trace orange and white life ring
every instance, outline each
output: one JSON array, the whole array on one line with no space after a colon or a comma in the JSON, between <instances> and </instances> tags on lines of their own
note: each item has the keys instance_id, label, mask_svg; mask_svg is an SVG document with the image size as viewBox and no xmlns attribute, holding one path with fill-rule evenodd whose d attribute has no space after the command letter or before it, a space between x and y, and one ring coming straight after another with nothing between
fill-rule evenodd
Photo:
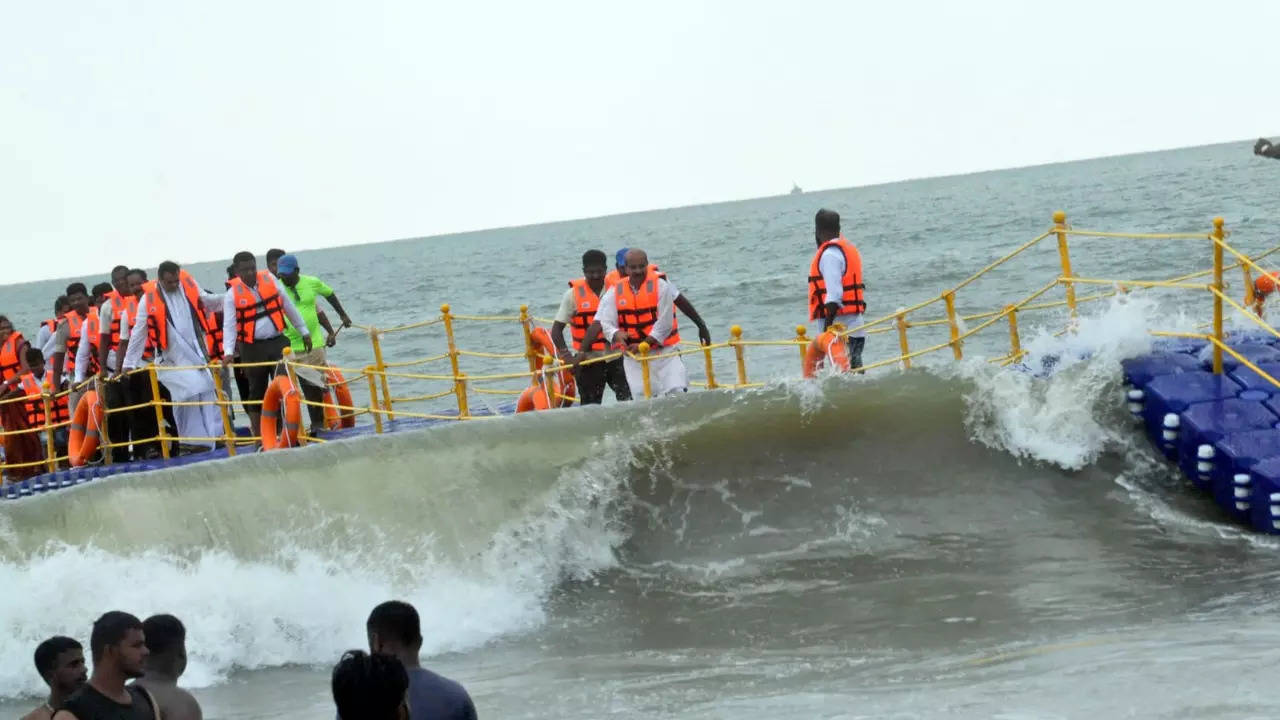
<instances>
[{"instance_id":1,"label":"orange and white life ring","mask_svg":"<svg viewBox=\"0 0 1280 720\"><path fill-rule=\"evenodd\" d=\"M83 395L77 405L69 430L68 447L71 467L82 467L97 450L100 443L101 431L105 423L105 409L100 401L96 391L90 390Z\"/></svg>"},{"instance_id":2,"label":"orange and white life ring","mask_svg":"<svg viewBox=\"0 0 1280 720\"><path fill-rule=\"evenodd\" d=\"M551 408L562 407L560 397L563 393L563 389L556 377L551 376L548 382L536 381L522 392L517 400L516 413L545 410Z\"/></svg>"},{"instance_id":3,"label":"orange and white life ring","mask_svg":"<svg viewBox=\"0 0 1280 720\"><path fill-rule=\"evenodd\" d=\"M534 327L529 334L534 350L534 366L536 371L540 371L545 365L547 356L554 359L558 358L558 352L547 329L540 327ZM551 407L567 407L574 403L576 396L576 385L571 368L565 367L556 373L558 385L557 396Z\"/></svg>"},{"instance_id":4,"label":"orange and white life ring","mask_svg":"<svg viewBox=\"0 0 1280 720\"><path fill-rule=\"evenodd\" d=\"M262 446L264 450L272 450L297 446L301 421L301 392L293 386L287 375L277 375L268 388L261 407L260 424ZM284 422L281 428L280 417L283 408Z\"/></svg>"},{"instance_id":5,"label":"orange and white life ring","mask_svg":"<svg viewBox=\"0 0 1280 720\"><path fill-rule=\"evenodd\" d=\"M850 361L845 339L832 330L827 330L821 334L810 343L806 351L803 368L803 375L806 379L815 377L819 369L825 365L836 369L841 372L846 372L850 370Z\"/></svg>"},{"instance_id":6,"label":"orange and white life ring","mask_svg":"<svg viewBox=\"0 0 1280 720\"><path fill-rule=\"evenodd\" d=\"M354 407L349 385L338 368L329 367L325 374L326 389L324 403L331 405L338 405L348 408ZM327 429L332 430L343 428L350 428L355 426L355 415L353 410L342 410L332 407L325 407L325 423Z\"/></svg>"}]
</instances>

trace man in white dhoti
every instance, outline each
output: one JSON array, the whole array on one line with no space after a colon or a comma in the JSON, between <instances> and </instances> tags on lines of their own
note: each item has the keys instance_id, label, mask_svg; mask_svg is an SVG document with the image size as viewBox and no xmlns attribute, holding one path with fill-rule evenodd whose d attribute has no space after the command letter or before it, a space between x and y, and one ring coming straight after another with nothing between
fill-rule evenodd
<instances>
[{"instance_id":1,"label":"man in white dhoti","mask_svg":"<svg viewBox=\"0 0 1280 720\"><path fill-rule=\"evenodd\" d=\"M143 366L143 352L149 337L155 350L157 366L184 367L208 365L209 312L222 308L223 296L204 293L194 279L174 262L166 261L159 266L158 279L147 285L130 329L124 367L126 371ZM178 435L184 438L217 438L225 435L212 376L204 369L162 370L157 374L175 402L202 402L200 406L179 406L173 408ZM210 439L182 440L185 445L212 447L216 441Z\"/></svg>"},{"instance_id":2,"label":"man in white dhoti","mask_svg":"<svg viewBox=\"0 0 1280 720\"><path fill-rule=\"evenodd\" d=\"M676 287L650 267L646 252L632 248L626 255L627 277L608 288L600 300L593 324L588 330L583 345L589 347L599 332L614 345L624 344L630 353L636 354L641 341L649 345L650 388L654 397L688 390L688 373L681 357L675 354L680 339L674 311L675 301L681 295ZM627 356L624 360L624 370L634 398L643 396L643 377L640 362Z\"/></svg>"}]
</instances>

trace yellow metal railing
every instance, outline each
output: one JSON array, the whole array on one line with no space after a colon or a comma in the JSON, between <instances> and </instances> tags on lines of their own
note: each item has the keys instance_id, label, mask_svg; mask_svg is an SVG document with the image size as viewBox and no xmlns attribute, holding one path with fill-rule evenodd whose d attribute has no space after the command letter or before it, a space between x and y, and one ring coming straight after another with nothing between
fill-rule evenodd
<instances>
[{"instance_id":1,"label":"yellow metal railing","mask_svg":"<svg viewBox=\"0 0 1280 720\"><path fill-rule=\"evenodd\" d=\"M1246 307L1254 302L1251 274L1266 272L1256 263L1280 250L1280 245L1250 257L1227 245L1223 219L1215 217L1212 230L1205 233L1121 233L1074 229L1067 225L1065 212L1056 212L1051 228L928 299L863 323L860 328L837 328L841 336L859 330L868 334L895 333L898 355L862 366L862 372L893 366L909 369L921 357L948 350L956 361L964 358L965 342L1002 322L1007 327L1008 353L987 360L1008 366L1024 357L1019 328L1020 315L1034 311L1066 310L1069 323L1075 322L1079 306L1132 291L1155 288L1209 292L1212 300L1211 332L1183 334L1156 331L1152 334L1203 339L1213 345L1213 372L1221 373L1224 352L1254 370L1258 369L1225 344L1223 333L1225 306L1244 316L1278 338L1280 333ZM437 317L384 329L358 325L369 337L373 364L358 369L297 363L288 353L282 363L291 383L298 388L297 369L342 372L346 389L367 388L368 404L302 400L303 409L319 407L353 418L367 415L376 433L385 432L388 422L400 419L439 420L471 420L494 416L489 412L472 413L472 396L510 396L522 393L511 384L540 382L571 367L542 353L533 340L534 319L524 305L517 315L456 315L446 303ZM231 416L232 401L217 363L209 366L177 367L151 365L131 372L147 372L152 398L149 402L105 409L106 416L149 408L155 411L158 433L150 439L112 442L103 426L100 448L108 449L133 444L157 443L164 458L171 456L171 443L218 443L234 455L238 447L259 442L261 438L236 435ZM1073 274L1069 240L1073 236L1105 239L1200 240L1212 243L1212 267L1166 280L1124 280L1083 277ZM957 309L958 292L1032 249L1051 236L1056 240L1060 274L1020 299L990 310L962 316ZM733 325L727 341L705 345L684 343L660 356L700 357L705 381L692 383L708 389L737 389L759 387L764 383L748 379L748 349L792 346L798 349L802 369L811 340L804 325L797 327L794 338L749 340L740 326ZM43 427L0 430L0 440L27 434L42 434L44 457L37 461L0 463L0 469L9 477L66 467L70 452L57 453L55 437L70 421L54 423L48 409L72 390L35 398L19 397L0 400L0 405L38 401L47 408ZM222 419L222 436L197 438L169 436L166 426L164 408L216 404ZM516 326L524 348L512 353L460 349L455 331L459 322ZM160 400L161 372L208 368L214 379L217 400L178 402ZM442 328L444 352L387 363L382 344L388 337L438 327ZM496 361L525 360L517 371L468 374L462 370L463 357ZM1238 303L1225 293L1224 272L1240 267L1245 281L1244 303ZM649 370L655 356L643 343L633 358L641 364L644 398L654 395ZM910 338L912 329L945 328L945 340L912 349ZM733 352L733 382L724 382L713 361L720 351ZM405 408L436 401L453 396L452 411L417 412ZM75 390L93 388L102 399L104 383L96 377ZM582 361L584 365L615 360L622 353L615 352ZM1110 287L1092 294L1076 295L1079 285ZM1042 297L1061 285L1064 299L1045 302ZM933 306L941 306L941 316L915 318ZM411 392L393 395L392 385L414 385ZM302 444L320 441L304 429L298 438ZM449 365L438 373L421 370L447 360ZM1280 387L1280 383L1259 370L1259 374ZM242 408L262 404L241 400ZM1236 260L1224 265L1227 252Z\"/></svg>"}]
</instances>

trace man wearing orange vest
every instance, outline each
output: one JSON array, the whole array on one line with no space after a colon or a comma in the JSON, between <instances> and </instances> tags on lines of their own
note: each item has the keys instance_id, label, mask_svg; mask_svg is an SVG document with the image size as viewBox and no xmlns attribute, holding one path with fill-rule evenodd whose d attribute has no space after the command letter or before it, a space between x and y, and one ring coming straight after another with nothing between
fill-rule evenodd
<instances>
[{"instance_id":1,"label":"man wearing orange vest","mask_svg":"<svg viewBox=\"0 0 1280 720\"><path fill-rule=\"evenodd\" d=\"M57 328L57 324L70 309L70 305L65 295L61 295L56 298L54 306L55 316L44 321L38 331L33 347L40 349L45 358L51 359L53 355L54 336Z\"/></svg>"},{"instance_id":2,"label":"man wearing orange vest","mask_svg":"<svg viewBox=\"0 0 1280 720\"><path fill-rule=\"evenodd\" d=\"M644 385L641 365L634 357L643 341L649 346L650 392L654 397L688 391L688 372L680 356L674 354L679 342L678 324L674 315L675 301L680 294L673 284L651 269L646 252L632 248L626 255L627 278L608 288L600 300L596 315L583 340L583 345L590 348L601 333L613 344L624 344L629 352L623 363L629 386L636 393L642 393ZM699 321L701 341L709 343L710 337L703 324Z\"/></svg>"},{"instance_id":3,"label":"man wearing orange vest","mask_svg":"<svg viewBox=\"0 0 1280 720\"><path fill-rule=\"evenodd\" d=\"M25 354L28 370L21 375L13 377L0 387L0 400L24 395L28 400L24 405L27 428L41 428L45 422L43 395L47 392L51 394L55 392L55 385L52 381L52 373L47 371L44 355L38 348L28 348ZM50 423L55 424L66 422L70 419L67 394L49 402L53 415ZM60 455L65 448L68 431L68 426L55 429L55 448ZM45 444L44 436L40 434L39 438L42 449Z\"/></svg>"},{"instance_id":4,"label":"man wearing orange vest","mask_svg":"<svg viewBox=\"0 0 1280 720\"><path fill-rule=\"evenodd\" d=\"M862 354L865 342L865 333L860 329L866 307L864 280L860 254L856 247L842 235L839 215L833 211L821 208L815 216L815 235L817 250L812 259L808 274L809 319L815 324L814 337L838 321L849 331L848 337L850 368L855 370L862 367Z\"/></svg>"},{"instance_id":5,"label":"man wearing orange vest","mask_svg":"<svg viewBox=\"0 0 1280 720\"><path fill-rule=\"evenodd\" d=\"M71 309L64 315L55 330L52 360L52 376L57 384L67 380L74 384L77 372L76 359L84 336L83 329L92 313L87 289L83 283L76 282L69 284L65 291ZM69 410L74 413L80 396L84 394L84 389L74 389L70 395Z\"/></svg>"},{"instance_id":6,"label":"man wearing orange vest","mask_svg":"<svg viewBox=\"0 0 1280 720\"><path fill-rule=\"evenodd\" d=\"M563 362L580 362L609 353L609 346L602 338L594 341L591 346L584 345L585 335L592 324L606 286L607 257L601 250L589 250L582 256L583 276L570 282L551 328L551 338ZM579 400L582 405L602 403L606 382L619 402L633 399L624 371L622 357L609 361L576 366L574 373ZM566 325L570 326L574 345L573 352L565 344L563 332Z\"/></svg>"},{"instance_id":7,"label":"man wearing orange vest","mask_svg":"<svg viewBox=\"0 0 1280 720\"><path fill-rule=\"evenodd\" d=\"M252 253L243 250L233 258L237 274L225 296L223 307L224 320L223 364L230 364L239 347L241 363L248 364L280 361L289 342L284 333L286 317L301 334L305 351L311 352L312 340L308 327L279 280L269 272L257 270L256 259ZM250 384L249 397L241 399L253 403L263 400L268 384L274 375L275 365L244 368ZM255 436L259 435L260 404L250 404L245 406Z\"/></svg>"},{"instance_id":8,"label":"man wearing orange vest","mask_svg":"<svg viewBox=\"0 0 1280 720\"><path fill-rule=\"evenodd\" d=\"M154 348L156 368L183 368L158 371L158 378L175 403L199 402L204 404L173 407L175 425L183 446L211 448L215 442L209 439L224 435L214 382L208 370L203 367L208 364L208 312L224 303L222 296L205 293L191 276L172 261L165 261L158 267L158 281L146 283L129 335L124 367L132 370L145 364L143 356L148 345Z\"/></svg>"},{"instance_id":9,"label":"man wearing orange vest","mask_svg":"<svg viewBox=\"0 0 1280 720\"><path fill-rule=\"evenodd\" d=\"M685 314L699 329L699 339L704 344L711 344L709 331L696 310L682 293L675 298L675 307ZM615 256L616 269L609 271L605 277L604 281L605 287L613 287L628 275L625 258L630 249L623 248L618 250ZM666 274L660 271L656 264L651 263L648 270L664 280L668 279Z\"/></svg>"}]
</instances>

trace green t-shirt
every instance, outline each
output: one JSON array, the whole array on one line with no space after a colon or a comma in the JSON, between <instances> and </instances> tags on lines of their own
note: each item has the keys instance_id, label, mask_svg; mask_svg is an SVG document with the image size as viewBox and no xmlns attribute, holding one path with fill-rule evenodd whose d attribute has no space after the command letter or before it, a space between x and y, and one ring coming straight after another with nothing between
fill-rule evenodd
<instances>
[{"instance_id":1,"label":"green t-shirt","mask_svg":"<svg viewBox=\"0 0 1280 720\"><path fill-rule=\"evenodd\" d=\"M297 284L291 288L282 282L286 292L307 324L314 348L323 346L325 336L321 333L316 304L318 297L331 297L335 292L317 277L304 275L300 275ZM305 350L302 340L302 336L287 318L284 333L289 340L294 354L302 354Z\"/></svg>"}]
</instances>

